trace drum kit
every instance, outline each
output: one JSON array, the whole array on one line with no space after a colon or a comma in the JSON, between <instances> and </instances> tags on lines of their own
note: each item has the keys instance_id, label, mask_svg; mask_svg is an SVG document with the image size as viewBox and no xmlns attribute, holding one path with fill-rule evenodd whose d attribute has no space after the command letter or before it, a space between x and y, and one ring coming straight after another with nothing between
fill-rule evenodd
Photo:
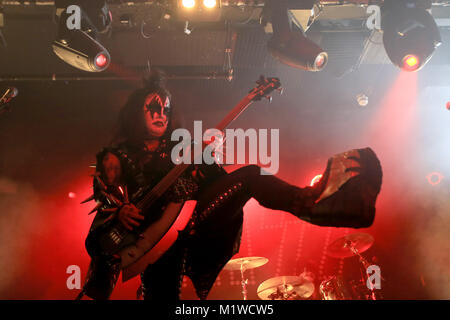
<instances>
[{"instance_id":1,"label":"drum kit","mask_svg":"<svg viewBox=\"0 0 450 320\"><path fill-rule=\"evenodd\" d=\"M284 276L274 277L266 280L259 285L257 289L257 295L262 300L310 300L316 298L315 292L314 273L305 271L298 276ZM364 272L359 280L345 281L341 275L329 277L320 283L319 288L320 299L325 300L377 300L381 298L379 290L367 285L371 282L367 279L368 275ZM330 244L327 248L326 254L331 257L336 258L344 258L357 257L365 271L370 265L370 263L361 255L370 248L374 242L374 238L370 235L366 233L354 233L337 239ZM223 269L231 271L240 270L243 299L247 300L248 296L247 285L249 280L245 278L245 271L263 266L269 262L268 258L260 257L247 257L230 260Z\"/></svg>"}]
</instances>

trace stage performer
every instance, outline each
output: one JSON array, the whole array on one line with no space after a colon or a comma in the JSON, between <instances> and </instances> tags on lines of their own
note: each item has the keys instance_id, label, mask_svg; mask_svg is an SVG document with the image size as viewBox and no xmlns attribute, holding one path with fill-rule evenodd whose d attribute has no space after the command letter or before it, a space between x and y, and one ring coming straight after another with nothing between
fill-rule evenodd
<instances>
[{"instance_id":1,"label":"stage performer","mask_svg":"<svg viewBox=\"0 0 450 320\"><path fill-rule=\"evenodd\" d=\"M239 250L243 221L243 207L249 199L254 198L264 207L288 212L309 223L322 226L360 228L372 226L375 215L375 202L381 187L381 166L374 152L369 148L352 150L330 158L321 180L312 187L301 188L287 183L272 175L261 175L261 168L255 165L244 166L228 174L220 165L192 165L163 195L161 201L165 203L182 203L188 200L197 200L195 211L186 229L180 232L176 241L164 255L141 273L143 299L179 299L182 276L189 276L200 299L206 299L217 276L224 266ZM143 213L134 204L124 201L122 206L117 208L105 195L105 190L126 200L140 188L152 187L175 166L171 160L171 133L177 126L175 109L171 102L171 96L165 85L163 72L153 71L144 81L144 87L133 92L119 114L118 131L113 143L97 154L96 176L94 180L94 197L99 205L89 233L106 224L119 221L126 228L130 230L137 227L144 220ZM109 299L120 272L120 261L111 262L99 257L93 257L82 293L94 299Z\"/></svg>"}]
</instances>

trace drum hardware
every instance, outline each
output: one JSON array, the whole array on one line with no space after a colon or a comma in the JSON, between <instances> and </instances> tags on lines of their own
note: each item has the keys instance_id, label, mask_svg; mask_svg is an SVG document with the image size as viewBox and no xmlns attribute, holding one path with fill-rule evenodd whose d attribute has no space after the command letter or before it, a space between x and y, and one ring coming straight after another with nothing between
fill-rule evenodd
<instances>
[{"instance_id":1,"label":"drum hardware","mask_svg":"<svg viewBox=\"0 0 450 320\"><path fill-rule=\"evenodd\" d=\"M323 299L326 300L358 299L365 298L363 299L377 300L377 296L371 281L368 281L368 276L367 272L361 274L361 279L355 283L355 281L349 281L349 288L345 285L342 276L333 276L323 281L320 286L320 291ZM374 239L371 235L364 233L355 233L337 239L330 244L327 249L327 255L337 258L347 258L356 256L363 267L367 271L371 264L362 256L362 253L368 250L374 244ZM370 294L362 294L362 291L366 291L369 290ZM382 276L380 280L384 280ZM370 283L370 287L366 286Z\"/></svg>"},{"instance_id":2,"label":"drum hardware","mask_svg":"<svg viewBox=\"0 0 450 320\"><path fill-rule=\"evenodd\" d=\"M230 260L223 269L231 271L240 270L241 276L241 282L242 288L243 300L247 300L247 289L248 279L244 279L244 274L246 270L256 268L265 265L269 260L263 257L247 257L243 258L239 258Z\"/></svg>"},{"instance_id":3,"label":"drum hardware","mask_svg":"<svg viewBox=\"0 0 450 320\"><path fill-rule=\"evenodd\" d=\"M327 255L334 258L346 258L354 256L356 252L362 253L368 250L372 246L374 242L374 238L370 234L362 233L354 233L337 239L330 244L327 249Z\"/></svg>"},{"instance_id":4,"label":"drum hardware","mask_svg":"<svg viewBox=\"0 0 450 320\"><path fill-rule=\"evenodd\" d=\"M305 270L300 276L283 276L271 278L266 280L260 284L257 290L258 297L262 300L299 300L311 298L315 290L314 279L314 274ZM362 272L361 278L357 280L345 281L342 276L331 276L320 283L319 292L323 300L377 300L379 296L374 287L368 287L369 282L367 272ZM327 249L327 255L336 258L342 258L357 257L365 271L372 264L361 254L370 248L374 244L374 239L371 235L364 233L355 233L337 239L330 244ZM239 270L241 274L241 280L243 299L247 301L247 288L248 280L244 276L246 270L256 268L265 265L269 260L263 257L248 257L230 260L224 268L226 270Z\"/></svg>"},{"instance_id":5,"label":"drum hardware","mask_svg":"<svg viewBox=\"0 0 450 320\"><path fill-rule=\"evenodd\" d=\"M321 282L319 290L323 300L353 300L353 297L349 291L344 281L342 276L332 276Z\"/></svg>"},{"instance_id":6,"label":"drum hardware","mask_svg":"<svg viewBox=\"0 0 450 320\"><path fill-rule=\"evenodd\" d=\"M262 300L298 300L310 298L314 292L315 287L313 281L309 273L304 272L299 276L283 276L271 278L261 283L257 290L257 295Z\"/></svg>"}]
</instances>

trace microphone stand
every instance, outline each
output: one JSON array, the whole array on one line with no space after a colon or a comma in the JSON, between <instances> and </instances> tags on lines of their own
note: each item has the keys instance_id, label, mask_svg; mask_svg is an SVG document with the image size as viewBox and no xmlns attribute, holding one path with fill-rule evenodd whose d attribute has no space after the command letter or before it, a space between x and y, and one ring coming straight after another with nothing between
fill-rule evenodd
<instances>
[{"instance_id":1,"label":"microphone stand","mask_svg":"<svg viewBox=\"0 0 450 320\"><path fill-rule=\"evenodd\" d=\"M0 115L1 115L6 112L9 112L10 110L9 101L10 103L11 99L7 99L7 96L10 90L8 89L3 95L0 99Z\"/></svg>"}]
</instances>

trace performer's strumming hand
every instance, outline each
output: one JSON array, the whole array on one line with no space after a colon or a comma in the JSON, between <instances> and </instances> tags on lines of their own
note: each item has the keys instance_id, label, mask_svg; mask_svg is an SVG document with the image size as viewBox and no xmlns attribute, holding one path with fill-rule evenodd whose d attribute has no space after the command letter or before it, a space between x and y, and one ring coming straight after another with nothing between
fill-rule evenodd
<instances>
[{"instance_id":1,"label":"performer's strumming hand","mask_svg":"<svg viewBox=\"0 0 450 320\"><path fill-rule=\"evenodd\" d=\"M139 226L140 225L140 221L144 220L144 216L140 215L141 210L137 208L132 204L125 204L120 210L118 214L118 219L128 230L132 230L134 225L135 226Z\"/></svg>"}]
</instances>

